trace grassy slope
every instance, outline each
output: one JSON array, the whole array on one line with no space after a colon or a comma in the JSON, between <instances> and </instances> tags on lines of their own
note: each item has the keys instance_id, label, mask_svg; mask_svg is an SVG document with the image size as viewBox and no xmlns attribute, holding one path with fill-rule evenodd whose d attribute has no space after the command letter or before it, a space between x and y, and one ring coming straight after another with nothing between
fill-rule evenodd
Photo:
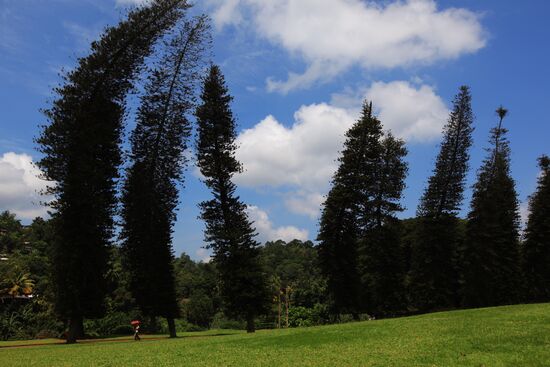
<instances>
[{"instance_id":1,"label":"grassy slope","mask_svg":"<svg viewBox=\"0 0 550 367\"><path fill-rule=\"evenodd\" d=\"M220 336L200 335L196 337L185 337L173 340L161 340L138 343L132 342L105 342L96 344L56 345L16 349L0 349L0 366L232 366L487 366L550 366L550 304L539 304L439 313L406 318L277 331L261 331L253 335L239 334Z\"/></svg>"}]
</instances>

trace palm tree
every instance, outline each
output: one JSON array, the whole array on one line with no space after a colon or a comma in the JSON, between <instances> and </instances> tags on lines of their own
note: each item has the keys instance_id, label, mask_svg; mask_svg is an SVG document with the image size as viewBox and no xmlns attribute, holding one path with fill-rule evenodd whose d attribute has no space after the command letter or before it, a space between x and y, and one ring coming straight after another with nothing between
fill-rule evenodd
<instances>
[{"instance_id":1,"label":"palm tree","mask_svg":"<svg viewBox=\"0 0 550 367\"><path fill-rule=\"evenodd\" d=\"M30 274L20 271L15 271L8 275L6 279L2 282L0 290L0 295L8 295L14 298L31 295L35 284L33 280L30 278Z\"/></svg>"}]
</instances>

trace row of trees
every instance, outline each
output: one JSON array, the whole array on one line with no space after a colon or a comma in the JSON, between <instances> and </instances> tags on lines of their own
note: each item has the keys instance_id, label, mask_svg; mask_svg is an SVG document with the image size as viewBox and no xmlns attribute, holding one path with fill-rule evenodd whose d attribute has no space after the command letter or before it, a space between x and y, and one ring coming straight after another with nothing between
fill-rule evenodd
<instances>
[{"instance_id":1,"label":"row of trees","mask_svg":"<svg viewBox=\"0 0 550 367\"><path fill-rule=\"evenodd\" d=\"M365 104L361 118L348 132L338 171L334 175L332 188L324 205L318 238L321 266L328 280L328 287L334 311L352 313L356 317L363 312L379 315L453 308L462 306L477 307L516 303L524 300L535 301L549 301L550 274L549 270L550 230L548 219L550 180L548 173L549 158L545 156L540 158L541 174L537 191L530 199L530 213L524 241L520 242L520 218L515 184L510 173L510 147L502 123L508 111L501 107L497 110L499 125L492 130L487 156L478 172L469 214L465 221L457 217L462 204L466 177L469 167L469 150L472 144L473 117L469 87L463 86L455 98L453 109L443 132L443 139L432 176L422 197L414 221L399 223L394 215L402 209L399 204L406 174L405 149L402 141L383 133L380 121L372 116L372 105Z\"/></svg>"},{"instance_id":2,"label":"row of trees","mask_svg":"<svg viewBox=\"0 0 550 367\"><path fill-rule=\"evenodd\" d=\"M26 227L10 212L0 213L0 339L29 339L39 337L60 337L65 331L65 320L55 312L54 286L51 275L54 270L51 257L54 229L51 220L36 219ZM302 326L330 322L326 300L326 283L319 269L317 251L313 243L294 240L288 243L281 241L269 242L258 248L258 260L265 274L270 299L264 311L255 318L255 326L264 328ZM212 327L217 328L247 329L245 317L231 316L221 293L220 272L215 261L207 262L194 262L186 253L172 260L178 318L175 322L177 331L197 331ZM146 317L133 296L132 287L133 270L123 265L126 257L120 248L112 248L109 255L109 270L106 275L108 293L105 299L105 313L101 318L83 320L87 336L127 335L131 333L130 320L144 317L143 330L154 333L169 332L169 324L158 317ZM158 284L159 291L163 289L164 284Z\"/></svg>"},{"instance_id":3,"label":"row of trees","mask_svg":"<svg viewBox=\"0 0 550 367\"><path fill-rule=\"evenodd\" d=\"M212 191L213 199L200 204L206 226L205 239L208 247L213 250L215 262L220 275L220 292L226 314L247 319L247 331L254 332L256 315L266 310L270 298L267 281L258 259L259 254L254 229L246 214L246 205L236 196L232 176L241 170L240 163L234 158L236 130L230 107L231 99L219 68L213 64L203 79L201 100L197 107L196 92L206 65L210 42L210 25L205 15L189 19L186 15L190 5L184 0L158 0L133 11L115 27L107 29L99 41L92 43L92 53L79 61L78 67L66 76L64 86L56 90L58 97L46 114L50 122L37 140L44 156L38 163L46 179L53 183L47 192L55 197L51 204L54 234L52 262L55 270L56 311L70 321L67 342L72 343L83 334L83 319L103 316L107 288L106 275L113 267L108 263L116 229L114 219L118 213L121 218L120 242L123 267L129 269L129 288L143 315L151 318L161 316L167 319L170 336L176 337L175 318L179 317L173 265L172 231L179 202L178 186L183 180L182 172L187 163L185 155L192 128L190 118L194 113L197 124L197 161L207 187ZM121 208L118 212L117 187L122 160L121 147L128 92L135 88L143 72L147 75L136 116L136 126L131 135L129 160L122 185ZM149 65L144 62L154 51L157 61Z\"/></svg>"},{"instance_id":4,"label":"row of trees","mask_svg":"<svg viewBox=\"0 0 550 367\"><path fill-rule=\"evenodd\" d=\"M44 158L38 164L51 184L48 193L54 195L50 257L55 311L69 323L67 342L73 342L84 333L84 318L101 318L110 307L106 299L127 288L142 316L166 318L170 335L174 337L181 308L172 244L172 232L179 200L178 186L182 181L194 114L196 122L196 161L213 198L200 204L207 248L212 249L216 276L216 295L210 295L211 302L233 318L245 320L248 332L254 331L257 317L267 312L274 295L288 307L295 282L266 271L253 225L246 215L246 206L236 194L233 176L243 169L235 157L236 123L230 108L231 98L220 69L212 64L203 78L210 41L209 21L203 16L188 18L189 4L184 0L158 0L135 10L116 26L106 30L100 40L92 44L91 54L79 60L78 68L66 75L64 85L56 90L58 97L46 113L49 123L37 140ZM524 249L520 251L516 194L509 170L509 147L501 124L506 112L500 108L500 123L493 133L489 155L479 173L466 230L462 233L463 222L458 218L468 164L473 118L468 87L461 87L448 122L435 169L420 204L413 231L406 235L396 215L403 210L400 204L407 168L404 159L407 153L404 142L384 131L381 122L374 116L372 104L365 102L360 119L348 132L339 167L325 203L320 225L318 255L324 275L304 306L329 305L333 314L348 313L357 319L361 313L381 314L454 307L462 304L477 306L516 302L523 293L520 267L531 282L537 282L541 300L547 298L547 271L542 259L548 259L548 223L542 219L546 214L548 158L540 159L543 170L539 191L532 199L532 212ZM136 126L130 137L130 155L122 180L122 134L127 113L127 94L139 85L143 90L135 118ZM113 289L111 279L122 273L126 288ZM120 248L115 246L116 216L120 215ZM203 308L198 294L186 309ZM330 298L325 300L325 280ZM199 102L195 99L201 82Z\"/></svg>"}]
</instances>

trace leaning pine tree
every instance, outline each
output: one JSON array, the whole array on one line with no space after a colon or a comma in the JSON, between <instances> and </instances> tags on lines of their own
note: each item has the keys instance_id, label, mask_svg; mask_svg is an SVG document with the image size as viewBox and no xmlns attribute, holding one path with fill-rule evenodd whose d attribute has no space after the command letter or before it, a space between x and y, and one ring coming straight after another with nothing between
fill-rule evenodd
<instances>
[{"instance_id":1,"label":"leaning pine tree","mask_svg":"<svg viewBox=\"0 0 550 367\"><path fill-rule=\"evenodd\" d=\"M525 241L523 245L523 265L529 301L540 302L546 302L550 301L550 158L544 155L538 159L541 172L538 181L538 189L530 199L529 206L530 212L527 225L525 232Z\"/></svg>"},{"instance_id":2,"label":"leaning pine tree","mask_svg":"<svg viewBox=\"0 0 550 367\"><path fill-rule=\"evenodd\" d=\"M270 298L266 277L261 266L259 256L259 243L254 239L255 235L253 224L247 217L247 207L235 193L236 187L232 180L233 174L241 172L241 164L235 159L236 139L235 122L230 107L232 98L229 94L219 67L212 65L205 80L201 97L203 101L196 111L198 133L197 144L198 165L208 188L212 191L214 199L200 203L201 217L206 222L205 238L207 245L213 252L213 259L220 273L220 292L226 312L231 316L245 319L248 332L255 332L255 317L265 311Z\"/></svg>"},{"instance_id":3,"label":"leaning pine tree","mask_svg":"<svg viewBox=\"0 0 550 367\"><path fill-rule=\"evenodd\" d=\"M124 262L130 274L130 289L136 302L143 314L149 317L163 316L167 318L170 336L177 337L174 319L179 315L175 287L172 244L172 229L176 217L175 212L178 202L178 182L182 181L182 171L186 162L184 155L190 131L188 115L194 105L194 94L201 67L204 65L203 56L209 42L209 27L206 17L199 17L184 23L180 31L170 40L165 42L165 54L159 64L150 74L137 116L137 123L131 137L131 165L128 169L122 197L123 208L122 212L123 228L121 233Z\"/></svg>"},{"instance_id":4,"label":"leaning pine tree","mask_svg":"<svg viewBox=\"0 0 550 367\"><path fill-rule=\"evenodd\" d=\"M443 140L433 174L430 178L417 211L418 226L411 252L411 262L409 274L409 291L411 304L419 310L426 311L438 308L454 307L459 303L458 292L459 283L457 267L458 227L459 223L457 216L462 202L466 176L469 165L469 149L472 145L473 119L470 90L467 86L462 86L454 101L453 109L443 131Z\"/></svg>"},{"instance_id":5,"label":"leaning pine tree","mask_svg":"<svg viewBox=\"0 0 550 367\"><path fill-rule=\"evenodd\" d=\"M78 67L65 76L65 85L57 89L58 98L45 113L50 123L43 130L37 141L44 156L38 163L46 179L54 182L49 191L55 198L52 204L55 239L52 250L52 257L56 297L55 301L57 313L70 321L67 342L73 343L83 331L83 317L92 318L101 316L104 310L103 303L107 284L105 276L113 231L113 216L117 202L115 191L121 157L119 145L125 107L125 97L146 56L150 54L156 41L179 20L181 10L188 7L186 0L155 0L150 5L130 12L126 20L106 30L99 41L93 42L90 55L79 60Z\"/></svg>"},{"instance_id":6,"label":"leaning pine tree","mask_svg":"<svg viewBox=\"0 0 550 367\"><path fill-rule=\"evenodd\" d=\"M468 218L464 255L465 272L464 279L464 305L471 307L482 307L508 304L516 302L520 299L521 291L521 279L519 237L519 210L515 184L510 173L510 150L508 141L505 136L507 130L502 127L502 121L507 111L501 107L497 111L500 117L499 127L492 129L491 140L492 148L488 150L489 154L479 171L472 198L471 209Z\"/></svg>"}]
</instances>

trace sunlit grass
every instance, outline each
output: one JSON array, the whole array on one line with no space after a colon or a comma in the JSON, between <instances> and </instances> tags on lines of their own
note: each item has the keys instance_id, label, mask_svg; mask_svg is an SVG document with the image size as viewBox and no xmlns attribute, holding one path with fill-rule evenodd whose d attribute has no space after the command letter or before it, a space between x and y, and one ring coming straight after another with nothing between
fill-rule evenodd
<instances>
[{"instance_id":1,"label":"sunlit grass","mask_svg":"<svg viewBox=\"0 0 550 367\"><path fill-rule=\"evenodd\" d=\"M177 339L167 339L139 342L103 342L95 344L55 345L16 349L0 349L0 366L223 366L498 366L550 366L550 304L538 304L438 313L413 317L298 329L260 331L252 335L231 332L224 336L215 330L205 333L188 333Z\"/></svg>"}]
</instances>

